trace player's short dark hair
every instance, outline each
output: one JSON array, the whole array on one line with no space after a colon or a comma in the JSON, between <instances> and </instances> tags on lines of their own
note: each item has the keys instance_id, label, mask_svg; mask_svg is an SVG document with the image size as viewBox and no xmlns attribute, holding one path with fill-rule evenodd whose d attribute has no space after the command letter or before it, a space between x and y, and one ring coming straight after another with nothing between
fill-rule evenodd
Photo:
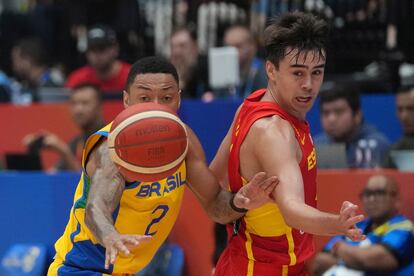
<instances>
[{"instance_id":1,"label":"player's short dark hair","mask_svg":"<svg viewBox=\"0 0 414 276\"><path fill-rule=\"evenodd\" d=\"M126 85L125 84L125 88L126 92L134 81L137 75L142 74L154 73L158 73L171 74L177 82L177 86L179 83L179 79L177 71L173 64L166 59L162 57L158 56L151 56L149 57L145 57L139 60L133 64L129 72Z\"/></svg>"},{"instance_id":2,"label":"player's short dark hair","mask_svg":"<svg viewBox=\"0 0 414 276\"><path fill-rule=\"evenodd\" d=\"M100 104L103 100L103 95L102 91L98 85L92 83L84 82L86 83L82 83L75 85L71 90L71 94L76 93L84 89L92 89L95 93L97 99Z\"/></svg>"},{"instance_id":3,"label":"player's short dark hair","mask_svg":"<svg viewBox=\"0 0 414 276\"><path fill-rule=\"evenodd\" d=\"M328 25L324 20L320 19L313 15L301 12L293 12L289 13L286 13L276 18L270 20L270 24L266 28L264 32L264 38L265 58L274 64L278 68L280 60L281 60L291 52L287 49L298 50L297 57L301 53L306 53L310 51L315 51L319 53L319 57L325 58L325 54L327 45L329 29Z\"/></svg>"},{"instance_id":4,"label":"player's short dark hair","mask_svg":"<svg viewBox=\"0 0 414 276\"><path fill-rule=\"evenodd\" d=\"M360 91L359 87L355 84L351 83L340 83L336 82L338 83L333 83L327 87L322 89L319 95L320 101L320 109L322 109L323 104L326 103L338 100L339 99L344 99L348 104L352 110L354 114L359 111L361 107L360 102Z\"/></svg>"},{"instance_id":5,"label":"player's short dark hair","mask_svg":"<svg viewBox=\"0 0 414 276\"><path fill-rule=\"evenodd\" d=\"M49 61L48 59L47 52L45 46L43 42L40 38L34 37L30 37L21 40L16 43L18 44L15 44L14 48L19 50L22 57L28 58L32 61L31 62L38 66L47 66Z\"/></svg>"}]
</instances>

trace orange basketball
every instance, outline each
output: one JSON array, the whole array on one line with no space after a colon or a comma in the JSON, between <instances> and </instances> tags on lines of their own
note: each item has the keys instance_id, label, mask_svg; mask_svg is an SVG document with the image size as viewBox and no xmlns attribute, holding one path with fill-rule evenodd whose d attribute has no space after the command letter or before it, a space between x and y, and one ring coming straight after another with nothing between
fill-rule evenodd
<instances>
[{"instance_id":1,"label":"orange basketball","mask_svg":"<svg viewBox=\"0 0 414 276\"><path fill-rule=\"evenodd\" d=\"M185 158L188 147L187 132L184 124L177 116L175 112L166 106L154 103L141 103L129 107L120 113L113 121L108 139L109 152L112 159L118 167L120 171L127 179L137 181L154 181L162 179L174 173L182 163Z\"/></svg>"}]
</instances>

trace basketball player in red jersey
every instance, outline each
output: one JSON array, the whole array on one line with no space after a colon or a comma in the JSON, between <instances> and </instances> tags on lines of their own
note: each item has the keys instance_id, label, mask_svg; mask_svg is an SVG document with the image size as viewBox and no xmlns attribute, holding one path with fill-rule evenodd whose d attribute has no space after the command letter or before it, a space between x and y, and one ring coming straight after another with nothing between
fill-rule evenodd
<instances>
[{"instance_id":1,"label":"basketball player in red jersey","mask_svg":"<svg viewBox=\"0 0 414 276\"><path fill-rule=\"evenodd\" d=\"M69 220L64 233L55 245L56 250L55 261L50 265L48 276L63 276L77 274L92 276L111 275L134 275L148 264L157 250L166 239L174 224L180 209L185 186L192 190L210 217L218 222L227 223L240 217L239 208L255 208L270 200L269 195L278 183L275 176L266 178L263 172L259 173L246 185L235 194L220 188L218 181L206 164L203 148L195 133L187 126L189 145L186 158L176 172L161 180L148 182L137 179L128 179L121 174L109 156L107 142L110 126L107 125L89 138L85 145L83 157L83 172L76 190ZM125 108L135 104L154 102L167 106L176 111L180 105L180 92L177 71L173 65L161 57L147 57L139 60L131 67L123 96Z\"/></svg>"},{"instance_id":2,"label":"basketball player in red jersey","mask_svg":"<svg viewBox=\"0 0 414 276\"><path fill-rule=\"evenodd\" d=\"M236 115L231 128L223 141L211 167L223 185L228 185L232 192L236 192L259 171L264 171L269 175L277 175L280 181L273 193L274 201L254 210L250 210L232 226L228 226L229 243L219 260L215 271L215 275L307 275L303 264L315 253L311 234L324 235L342 234L357 241L365 238L355 224L363 219L363 215L356 215L357 206L349 202L344 202L339 214L330 214L316 210L316 154L305 117L316 99L323 80L326 57L326 41L328 28L325 22L309 14L296 12L282 15L268 26L264 33L264 38L266 53L266 70L268 77L268 85L266 89L258 90L246 98Z\"/></svg>"}]
</instances>

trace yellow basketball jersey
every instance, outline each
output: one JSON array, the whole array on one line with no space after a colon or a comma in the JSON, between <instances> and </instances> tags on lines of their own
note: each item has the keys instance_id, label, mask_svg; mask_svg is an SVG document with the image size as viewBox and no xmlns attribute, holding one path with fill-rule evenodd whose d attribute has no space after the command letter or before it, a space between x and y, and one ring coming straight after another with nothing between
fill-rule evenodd
<instances>
[{"instance_id":1,"label":"yellow basketball jersey","mask_svg":"<svg viewBox=\"0 0 414 276\"><path fill-rule=\"evenodd\" d=\"M150 261L159 247L165 240L169 234L174 224L180 209L186 181L186 167L184 162L175 173L157 182L135 182L127 183L118 207L113 214L115 229L122 234L130 234L153 235L151 241L142 244L131 250L131 256L127 257L118 254L115 264L108 269L104 270L105 248L100 245L85 224L85 208L88 198L90 179L86 172L86 161L91 151L100 140L108 136L110 125L109 124L91 136L86 142L82 158L83 171L75 193L73 206L70 213L70 217L64 233L55 245L56 253L56 261L62 261L63 265L110 274L117 273L136 273L146 266Z\"/></svg>"}]
</instances>

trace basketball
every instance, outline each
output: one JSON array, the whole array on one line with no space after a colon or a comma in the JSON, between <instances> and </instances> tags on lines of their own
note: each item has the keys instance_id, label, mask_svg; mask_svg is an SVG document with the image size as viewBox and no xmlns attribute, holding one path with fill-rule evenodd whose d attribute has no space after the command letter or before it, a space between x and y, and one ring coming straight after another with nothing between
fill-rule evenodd
<instances>
[{"instance_id":1,"label":"basketball","mask_svg":"<svg viewBox=\"0 0 414 276\"><path fill-rule=\"evenodd\" d=\"M154 103L140 103L127 108L120 113L113 121L108 139L109 152L112 159L122 174L130 181L156 181L167 177L175 172L182 163L185 158L188 147L187 132L184 123L179 119L174 111L166 106Z\"/></svg>"}]
</instances>

